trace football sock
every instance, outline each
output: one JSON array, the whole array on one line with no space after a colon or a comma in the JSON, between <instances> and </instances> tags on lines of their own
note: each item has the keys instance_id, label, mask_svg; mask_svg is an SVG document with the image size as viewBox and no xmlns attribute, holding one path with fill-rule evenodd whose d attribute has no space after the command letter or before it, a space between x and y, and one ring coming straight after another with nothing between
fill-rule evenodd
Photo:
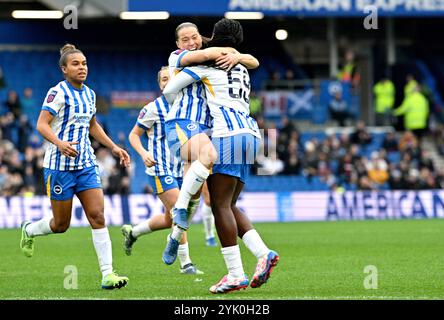
<instances>
[{"instance_id":1,"label":"football sock","mask_svg":"<svg viewBox=\"0 0 444 320\"><path fill-rule=\"evenodd\" d=\"M179 245L178 250L178 255L180 262L181 267L185 266L187 264L191 263L191 260L189 254L189 250L188 241L187 243Z\"/></svg>"},{"instance_id":2,"label":"football sock","mask_svg":"<svg viewBox=\"0 0 444 320\"><path fill-rule=\"evenodd\" d=\"M203 202L202 209L202 219L204 227L206 239L213 238L214 236L214 217L211 208L204 203Z\"/></svg>"},{"instance_id":3,"label":"football sock","mask_svg":"<svg viewBox=\"0 0 444 320\"><path fill-rule=\"evenodd\" d=\"M175 208L182 209L186 209L192 196L196 194L203 184L208 177L210 172L202 163L197 160L195 160L191 165L183 180L178 199L175 205Z\"/></svg>"},{"instance_id":4,"label":"football sock","mask_svg":"<svg viewBox=\"0 0 444 320\"><path fill-rule=\"evenodd\" d=\"M179 227L178 226L174 226L171 234L171 238L177 240L179 243L181 240L182 236L185 231Z\"/></svg>"},{"instance_id":5,"label":"football sock","mask_svg":"<svg viewBox=\"0 0 444 320\"><path fill-rule=\"evenodd\" d=\"M239 278L244 277L244 272L241 259L240 250L238 245L233 246L220 248L225 261L226 266L228 270L228 276L232 278Z\"/></svg>"},{"instance_id":6,"label":"football sock","mask_svg":"<svg viewBox=\"0 0 444 320\"><path fill-rule=\"evenodd\" d=\"M200 198L198 199L190 199L189 204L187 209L188 215L188 221L190 222L193 218L195 214L196 213L200 203Z\"/></svg>"},{"instance_id":7,"label":"football sock","mask_svg":"<svg viewBox=\"0 0 444 320\"><path fill-rule=\"evenodd\" d=\"M103 277L113 272L112 267L112 246L109 234L108 227L98 229L92 229L92 236L94 245Z\"/></svg>"},{"instance_id":8,"label":"football sock","mask_svg":"<svg viewBox=\"0 0 444 320\"><path fill-rule=\"evenodd\" d=\"M131 233L134 238L138 238L141 235L148 234L152 232L152 231L149 225L150 219L149 219L140 223L132 228L132 232Z\"/></svg>"},{"instance_id":9,"label":"football sock","mask_svg":"<svg viewBox=\"0 0 444 320\"><path fill-rule=\"evenodd\" d=\"M54 233L50 227L50 222L52 218L48 217L40 220L36 222L29 224L25 229L26 233L30 236L40 236L50 234Z\"/></svg>"},{"instance_id":10,"label":"football sock","mask_svg":"<svg viewBox=\"0 0 444 320\"><path fill-rule=\"evenodd\" d=\"M262 257L270 252L270 250L265 244L255 229L252 229L248 231L243 235L242 239L244 243L251 253L258 259Z\"/></svg>"}]
</instances>

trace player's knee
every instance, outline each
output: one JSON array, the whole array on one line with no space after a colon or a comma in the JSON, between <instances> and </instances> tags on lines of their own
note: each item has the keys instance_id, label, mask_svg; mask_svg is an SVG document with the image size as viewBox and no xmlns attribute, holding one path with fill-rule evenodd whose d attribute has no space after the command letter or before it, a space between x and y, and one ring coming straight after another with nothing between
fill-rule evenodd
<instances>
[{"instance_id":1,"label":"player's knee","mask_svg":"<svg viewBox=\"0 0 444 320\"><path fill-rule=\"evenodd\" d=\"M54 230L51 230L55 233L63 233L67 231L70 225L69 221L67 222L55 222L54 225Z\"/></svg>"},{"instance_id":2,"label":"player's knee","mask_svg":"<svg viewBox=\"0 0 444 320\"><path fill-rule=\"evenodd\" d=\"M169 228L172 226L172 221L171 217L169 213L165 213L163 221L163 225L162 226L164 229Z\"/></svg>"},{"instance_id":3,"label":"player's knee","mask_svg":"<svg viewBox=\"0 0 444 320\"><path fill-rule=\"evenodd\" d=\"M217 153L212 144L210 143L208 144L200 150L199 155L199 159L202 164L209 168L210 167L214 164L217 158Z\"/></svg>"},{"instance_id":4,"label":"player's knee","mask_svg":"<svg viewBox=\"0 0 444 320\"><path fill-rule=\"evenodd\" d=\"M208 158L212 165L213 164L216 162L218 154L213 145L210 142L208 149Z\"/></svg>"},{"instance_id":5,"label":"player's knee","mask_svg":"<svg viewBox=\"0 0 444 320\"><path fill-rule=\"evenodd\" d=\"M225 215L230 212L231 212L231 208L230 205L221 203L222 204L217 204L216 202L212 208L213 215L216 216L221 216Z\"/></svg>"},{"instance_id":6,"label":"player's knee","mask_svg":"<svg viewBox=\"0 0 444 320\"><path fill-rule=\"evenodd\" d=\"M98 228L104 227L105 225L105 220L103 210L98 210L89 214L90 220L92 225Z\"/></svg>"}]
</instances>

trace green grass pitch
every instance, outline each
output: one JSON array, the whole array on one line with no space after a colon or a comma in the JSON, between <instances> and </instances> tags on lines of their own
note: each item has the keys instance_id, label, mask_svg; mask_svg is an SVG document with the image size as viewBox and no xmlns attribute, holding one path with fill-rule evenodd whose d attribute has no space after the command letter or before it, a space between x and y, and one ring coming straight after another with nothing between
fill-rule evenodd
<instances>
[{"instance_id":1,"label":"green grass pitch","mask_svg":"<svg viewBox=\"0 0 444 320\"><path fill-rule=\"evenodd\" d=\"M100 289L101 278L89 228L73 228L64 234L36 238L34 257L25 258L19 248L20 230L0 230L0 299L444 299L444 220L428 220L313 222L256 224L256 228L268 245L280 254L281 259L268 283L257 289L250 288L224 295L211 295L207 289L227 272L219 248L205 247L202 224L192 226L189 237L191 258L205 274L197 276L179 274L178 260L171 266L164 265L161 256L166 240L167 231L161 231L142 237L135 243L133 255L127 258L122 249L123 238L118 227L109 227L113 245L113 265L118 273L128 275L130 280L127 287L110 291ZM64 270L66 265L75 265L78 271L78 289L66 290L64 286L65 275ZM364 278L370 274L363 273L366 265L374 265L377 269L377 289L364 289ZM241 243L242 258L245 271L251 277L255 268L256 260Z\"/></svg>"}]
</instances>

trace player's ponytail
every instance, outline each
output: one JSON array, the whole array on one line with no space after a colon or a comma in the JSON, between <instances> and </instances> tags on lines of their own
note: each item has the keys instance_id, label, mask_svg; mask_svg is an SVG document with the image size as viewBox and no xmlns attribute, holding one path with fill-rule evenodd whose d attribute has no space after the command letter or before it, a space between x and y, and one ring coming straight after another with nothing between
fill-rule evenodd
<instances>
[{"instance_id":1,"label":"player's ponytail","mask_svg":"<svg viewBox=\"0 0 444 320\"><path fill-rule=\"evenodd\" d=\"M67 43L60 49L60 58L59 63L60 67L68 65L67 64L68 56L71 54L75 53L79 53L83 54L80 50L75 47L74 45Z\"/></svg>"}]
</instances>

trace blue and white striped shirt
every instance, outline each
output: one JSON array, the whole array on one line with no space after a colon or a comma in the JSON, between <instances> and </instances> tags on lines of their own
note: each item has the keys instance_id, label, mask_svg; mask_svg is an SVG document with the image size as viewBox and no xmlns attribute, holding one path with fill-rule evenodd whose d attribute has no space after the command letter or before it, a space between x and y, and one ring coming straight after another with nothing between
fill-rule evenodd
<instances>
[{"instance_id":1,"label":"blue and white striped shirt","mask_svg":"<svg viewBox=\"0 0 444 320\"><path fill-rule=\"evenodd\" d=\"M137 125L141 128L147 131L148 139L148 151L152 154L156 164L145 171L148 175L155 176L159 176L170 175L174 177L183 177L183 165L178 149L176 155L171 155L168 145L165 124L165 119L170 109L170 107L164 96L159 97L142 108L138 116Z\"/></svg>"},{"instance_id":2,"label":"blue and white striped shirt","mask_svg":"<svg viewBox=\"0 0 444 320\"><path fill-rule=\"evenodd\" d=\"M247 70L243 65L239 64L228 72L220 69L207 66L194 66L185 68L169 81L163 92L169 99L191 83L201 82L205 84L205 89L207 94L208 108L210 109L213 120L212 125L212 137L224 137L236 135L244 133L249 133L260 139L261 137L260 131L256 120L250 116L249 104L250 84L250 78Z\"/></svg>"},{"instance_id":3,"label":"blue and white striped shirt","mask_svg":"<svg viewBox=\"0 0 444 320\"><path fill-rule=\"evenodd\" d=\"M166 119L168 122L169 120L184 119L191 120L207 126L211 127L212 118L207 103L205 88L202 82L195 82L179 91ZM174 75L182 69L180 65L180 59L189 51L185 50L177 50L172 52L168 61L169 65L170 77L174 78Z\"/></svg>"},{"instance_id":4,"label":"blue and white striped shirt","mask_svg":"<svg viewBox=\"0 0 444 320\"><path fill-rule=\"evenodd\" d=\"M46 142L46 149L43 166L45 168L62 171L73 170L78 170L96 165L96 158L89 137L90 120L96 115L96 93L84 84L81 90L73 87L67 80L60 82L49 90L43 103L42 110L46 110L52 114L54 118L50 125L55 135L62 141L72 141L80 143L72 146L80 153L74 158L67 157L62 154L54 144Z\"/></svg>"}]
</instances>

